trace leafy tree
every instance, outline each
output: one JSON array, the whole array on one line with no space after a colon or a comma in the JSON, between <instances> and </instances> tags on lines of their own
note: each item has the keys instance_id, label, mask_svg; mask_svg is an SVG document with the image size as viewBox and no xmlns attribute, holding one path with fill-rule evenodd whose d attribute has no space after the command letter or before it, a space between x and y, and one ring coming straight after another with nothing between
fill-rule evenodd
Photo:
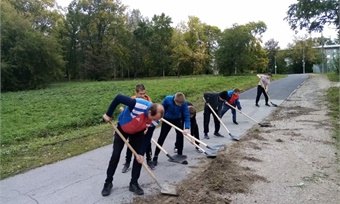
<instances>
[{"instance_id":1,"label":"leafy tree","mask_svg":"<svg viewBox=\"0 0 340 204\"><path fill-rule=\"evenodd\" d=\"M275 70L275 66L277 66L276 59L277 52L281 49L280 48L278 45L279 42L278 42L273 39L271 39L265 43L265 49L267 52L269 61L267 71L273 72L274 74Z\"/></svg>"},{"instance_id":2,"label":"leafy tree","mask_svg":"<svg viewBox=\"0 0 340 204\"><path fill-rule=\"evenodd\" d=\"M257 23L251 22L245 25L238 25L236 24L231 28L224 30L218 43L219 47L216 53L216 59L218 68L222 74L231 75L232 73L236 74L241 73L248 71L256 71L261 72L265 71L267 64L267 59L266 53L263 49L261 45L261 35L266 29L266 25L261 21Z\"/></svg>"},{"instance_id":3,"label":"leafy tree","mask_svg":"<svg viewBox=\"0 0 340 204\"><path fill-rule=\"evenodd\" d=\"M298 0L297 3L290 5L285 20L287 20L292 30L302 29L306 29L310 32L315 31L319 32L323 31L325 25L334 25L337 29L339 34L340 26L339 21L340 16L339 13L340 7L339 9L340 4L338 0Z\"/></svg>"},{"instance_id":4,"label":"leafy tree","mask_svg":"<svg viewBox=\"0 0 340 204\"><path fill-rule=\"evenodd\" d=\"M45 32L42 33L40 29L35 29L34 23L27 13L23 14L21 10L18 11L12 1L5 0L1 2L1 74L1 91L11 91L40 88L45 86L56 79L60 77L60 71L63 66L63 61L60 47L57 41L53 36L49 35Z\"/></svg>"}]
</instances>

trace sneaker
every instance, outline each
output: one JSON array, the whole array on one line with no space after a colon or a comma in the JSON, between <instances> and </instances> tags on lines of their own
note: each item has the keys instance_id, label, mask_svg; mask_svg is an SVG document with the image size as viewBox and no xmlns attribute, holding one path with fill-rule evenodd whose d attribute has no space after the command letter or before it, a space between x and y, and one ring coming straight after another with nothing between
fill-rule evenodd
<instances>
[{"instance_id":1,"label":"sneaker","mask_svg":"<svg viewBox=\"0 0 340 204\"><path fill-rule=\"evenodd\" d=\"M112 187L112 183L104 183L104 186L101 193L103 195L101 196L106 196L110 195Z\"/></svg>"},{"instance_id":2,"label":"sneaker","mask_svg":"<svg viewBox=\"0 0 340 204\"><path fill-rule=\"evenodd\" d=\"M234 121L232 122L237 125L238 125L238 122Z\"/></svg>"},{"instance_id":3,"label":"sneaker","mask_svg":"<svg viewBox=\"0 0 340 204\"><path fill-rule=\"evenodd\" d=\"M214 135L218 137L224 137L224 136L217 132L217 134L215 131Z\"/></svg>"},{"instance_id":4,"label":"sneaker","mask_svg":"<svg viewBox=\"0 0 340 204\"><path fill-rule=\"evenodd\" d=\"M210 139L207 133L204 133L204 139Z\"/></svg>"},{"instance_id":5,"label":"sneaker","mask_svg":"<svg viewBox=\"0 0 340 204\"><path fill-rule=\"evenodd\" d=\"M125 163L123 169L122 168L122 173L124 173L128 172L130 168L128 167L130 167L130 163Z\"/></svg>"},{"instance_id":6,"label":"sneaker","mask_svg":"<svg viewBox=\"0 0 340 204\"><path fill-rule=\"evenodd\" d=\"M129 188L130 191L133 192L137 195L143 195L144 193L143 189L140 187L138 183L132 184L134 183L130 183Z\"/></svg>"},{"instance_id":7,"label":"sneaker","mask_svg":"<svg viewBox=\"0 0 340 204\"><path fill-rule=\"evenodd\" d=\"M255 106L260 107L258 104L255 104Z\"/></svg>"},{"instance_id":8,"label":"sneaker","mask_svg":"<svg viewBox=\"0 0 340 204\"><path fill-rule=\"evenodd\" d=\"M174 151L175 154L176 152L177 154L178 150L175 146Z\"/></svg>"},{"instance_id":9,"label":"sneaker","mask_svg":"<svg viewBox=\"0 0 340 204\"><path fill-rule=\"evenodd\" d=\"M200 148L196 147L195 148L198 153L203 153L203 152Z\"/></svg>"},{"instance_id":10,"label":"sneaker","mask_svg":"<svg viewBox=\"0 0 340 204\"><path fill-rule=\"evenodd\" d=\"M265 105L269 107L270 107L270 106L267 102Z\"/></svg>"},{"instance_id":11,"label":"sneaker","mask_svg":"<svg viewBox=\"0 0 340 204\"><path fill-rule=\"evenodd\" d=\"M154 157L152 162L155 167L156 167L158 163L157 159L158 161L158 157Z\"/></svg>"},{"instance_id":12,"label":"sneaker","mask_svg":"<svg viewBox=\"0 0 340 204\"><path fill-rule=\"evenodd\" d=\"M152 171L153 169L154 171L155 167L154 163L150 160L151 161L147 161L147 164Z\"/></svg>"}]
</instances>

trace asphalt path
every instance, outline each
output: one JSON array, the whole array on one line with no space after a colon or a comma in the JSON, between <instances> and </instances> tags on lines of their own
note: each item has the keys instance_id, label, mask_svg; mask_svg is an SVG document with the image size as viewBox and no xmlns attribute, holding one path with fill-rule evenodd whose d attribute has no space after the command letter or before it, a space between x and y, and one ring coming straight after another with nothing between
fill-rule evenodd
<instances>
[{"instance_id":1,"label":"asphalt path","mask_svg":"<svg viewBox=\"0 0 340 204\"><path fill-rule=\"evenodd\" d=\"M124 173L121 172L125 158L126 147L122 150L121 159L114 177L113 186L111 195L104 197L101 196L101 192L106 175L106 170L112 151L112 144L104 147L52 164L41 167L0 181L0 203L9 204L79 204L130 203L135 195L127 189L131 178L131 171ZM169 162L167 157L161 152L159 156L159 163L156 169L153 171L160 183L167 183L175 185L187 177L192 170L198 167L200 159L210 159L203 154L196 151L193 145L185 141L183 153L188 156L188 165ZM269 94L273 103L279 105L293 93L308 77L308 75L289 75L288 77L272 82L270 86ZM264 106L264 97L262 96L260 100L260 107L255 107L256 87L244 92L240 95L240 101L243 108L242 111L259 122L264 121L269 114L276 108ZM257 124L238 113L237 116L238 125L233 124L231 118L231 113L229 110L222 119L224 123L232 134L242 138L248 129ZM221 126L220 133L224 135L223 138L213 136L214 128L214 124L211 116L210 127L209 140L202 139L203 142L210 145L224 144L227 148L231 143L235 142L228 136L228 132ZM139 181L140 185L144 189L145 195L160 193L159 187L143 168ZM175 137L175 132L172 128L163 146L170 154L174 154L173 152ZM197 112L197 120L201 138L203 138L203 112ZM160 132L160 128L156 128L153 138L157 141ZM153 144L153 153L155 147Z\"/></svg>"}]
</instances>

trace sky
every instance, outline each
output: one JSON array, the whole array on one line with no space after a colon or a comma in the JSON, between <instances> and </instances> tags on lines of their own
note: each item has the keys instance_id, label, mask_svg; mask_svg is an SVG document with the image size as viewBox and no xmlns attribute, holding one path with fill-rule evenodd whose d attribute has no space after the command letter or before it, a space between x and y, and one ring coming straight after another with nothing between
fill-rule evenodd
<instances>
[{"instance_id":1,"label":"sky","mask_svg":"<svg viewBox=\"0 0 340 204\"><path fill-rule=\"evenodd\" d=\"M278 42L281 49L287 48L288 43L293 43L294 38L304 38L305 36L310 37L304 31L300 31L296 34L290 28L287 21L283 20L287 15L286 13L288 9L289 5L296 3L298 0L120 0L124 5L128 6L128 10L139 9L142 15L151 19L154 14L159 15L163 13L171 18L173 22L172 26L174 27L182 21L187 22L189 16L195 16L199 18L201 22L210 25L219 27L223 31L224 29L231 28L233 24L243 25L252 22L262 21L267 25L267 29L262 38L263 42L273 39ZM336 38L336 31L330 27L326 27L322 36L333 39ZM73 0L56 0L59 5L66 7ZM312 33L311 37L321 37L321 33Z\"/></svg>"}]
</instances>

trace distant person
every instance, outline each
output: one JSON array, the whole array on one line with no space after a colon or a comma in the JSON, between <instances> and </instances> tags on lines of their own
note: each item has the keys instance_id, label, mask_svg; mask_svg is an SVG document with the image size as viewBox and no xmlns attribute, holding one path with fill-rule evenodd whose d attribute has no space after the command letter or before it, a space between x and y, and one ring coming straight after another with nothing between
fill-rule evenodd
<instances>
[{"instance_id":1,"label":"distant person","mask_svg":"<svg viewBox=\"0 0 340 204\"><path fill-rule=\"evenodd\" d=\"M164 108L164 119L181 129L182 130L184 125L184 133L188 133L191 126L190 121L190 116L187 102L186 102L184 93L178 92L174 95L166 96L163 100L162 104ZM160 135L157 142L161 146L163 145L166 138L168 134L172 127L168 123L162 122ZM175 146L177 149L176 151L178 155L183 155L184 137L182 132L176 130L176 141ZM160 152L160 148L156 147L153 159L154 165L157 166L158 162L158 156Z\"/></svg>"},{"instance_id":2,"label":"distant person","mask_svg":"<svg viewBox=\"0 0 340 204\"><path fill-rule=\"evenodd\" d=\"M234 124L238 125L238 123L236 120L236 111L234 108L230 107L230 105L240 110L242 109L241 105L239 101L239 97L240 91L238 88L235 88L237 89L220 92L219 96L221 100L225 101L222 106L220 114L220 118L222 118L225 113L230 109L231 109L232 113L232 120Z\"/></svg>"},{"instance_id":3,"label":"distant person","mask_svg":"<svg viewBox=\"0 0 340 204\"><path fill-rule=\"evenodd\" d=\"M257 74L257 77L260 79L258 83L257 90L257 94L255 104L258 107L260 107L258 103L260 98L262 94L262 92L265 98L265 105L270 107L269 103L268 102L269 99L267 93L269 89L269 86L272 75L273 74L269 73L267 74Z\"/></svg>"},{"instance_id":4,"label":"distant person","mask_svg":"<svg viewBox=\"0 0 340 204\"><path fill-rule=\"evenodd\" d=\"M133 99L127 96L118 94L113 100L108 108L107 112L103 116L103 120L107 122L111 121L113 113L116 108L120 103L126 106L124 110L119 114L118 118L117 129L122 133L124 137L129 139L130 144L139 155L135 158L133 164L129 189L132 192L138 195L143 195L144 193L143 189L139 186L138 182L139 176L140 178L141 164L144 159L141 148L144 144L145 132L148 127L152 126L156 123L157 124L164 114L164 109L161 104L153 103L139 98ZM115 134L113 144L113 150L109 164L106 172L107 176L102 191L102 196L107 196L111 193L113 177L120 159L121 152L125 144L124 142L116 132Z\"/></svg>"},{"instance_id":5,"label":"distant person","mask_svg":"<svg viewBox=\"0 0 340 204\"><path fill-rule=\"evenodd\" d=\"M155 129L155 126L152 126L148 128L146 133L145 134L145 145L143 145L142 150L143 153L144 151L146 155L146 159L148 166L152 169L154 169L155 168L152 161L151 162L152 156L152 151L151 140L153 133ZM141 98L151 102L151 98L146 94L146 89L144 85L142 84L137 84L135 88L135 95L130 98ZM122 170L122 173L126 173L129 169L132 156L132 153L130 149L128 148L127 147L126 154L126 161Z\"/></svg>"},{"instance_id":6,"label":"distant person","mask_svg":"<svg viewBox=\"0 0 340 204\"><path fill-rule=\"evenodd\" d=\"M223 137L224 136L219 133L220 127L220 122L217 116L220 112L223 104L222 105L222 100L219 99L219 93L204 93L204 98L206 102L204 108L204 113L203 111L204 119L203 117L204 131L204 138L206 139L210 139L210 137L208 135L209 131L210 115L212 114L214 121L215 128L214 133L215 136L219 137ZM216 115L214 113L212 112L211 108L212 108ZM208 104L212 107L210 108L208 105Z\"/></svg>"}]
</instances>

